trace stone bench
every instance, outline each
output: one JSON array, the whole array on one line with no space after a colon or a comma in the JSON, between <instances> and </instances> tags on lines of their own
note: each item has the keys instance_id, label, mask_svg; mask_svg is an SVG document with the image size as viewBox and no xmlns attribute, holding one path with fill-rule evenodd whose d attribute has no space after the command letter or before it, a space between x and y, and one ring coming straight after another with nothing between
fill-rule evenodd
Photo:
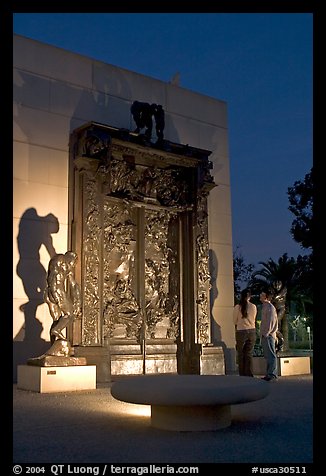
<instances>
[{"instance_id":1,"label":"stone bench","mask_svg":"<svg viewBox=\"0 0 326 476\"><path fill-rule=\"evenodd\" d=\"M269 392L269 384L262 380L249 377L218 375L173 375L162 374L158 375L146 375L131 377L112 383L111 394L115 399L130 403L151 405L151 426L160 429L179 431L210 431L228 427L231 423L231 405L250 402L265 398Z\"/></svg>"}]
</instances>

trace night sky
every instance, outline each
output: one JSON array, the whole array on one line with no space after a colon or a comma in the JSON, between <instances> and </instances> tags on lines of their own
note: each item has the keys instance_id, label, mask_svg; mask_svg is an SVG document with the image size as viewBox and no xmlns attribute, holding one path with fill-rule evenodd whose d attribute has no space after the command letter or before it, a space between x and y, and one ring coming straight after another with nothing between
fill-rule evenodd
<instances>
[{"instance_id":1,"label":"night sky","mask_svg":"<svg viewBox=\"0 0 326 476\"><path fill-rule=\"evenodd\" d=\"M181 87L228 102L229 151L231 183L233 236L234 250L237 246L247 262L259 266L258 261L277 260L284 252L293 257L310 252L301 248L290 236L290 227L294 217L288 209L287 189L297 180L302 180L312 167L313 13L74 13L15 13L14 18L14 33L28 37L166 82L179 72Z\"/></svg>"}]
</instances>

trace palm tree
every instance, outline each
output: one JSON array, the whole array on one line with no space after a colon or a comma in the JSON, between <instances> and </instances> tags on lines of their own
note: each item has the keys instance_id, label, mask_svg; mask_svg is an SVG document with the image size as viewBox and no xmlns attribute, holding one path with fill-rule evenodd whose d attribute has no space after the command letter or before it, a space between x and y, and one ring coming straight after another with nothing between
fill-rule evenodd
<instances>
[{"instance_id":1,"label":"palm tree","mask_svg":"<svg viewBox=\"0 0 326 476\"><path fill-rule=\"evenodd\" d=\"M259 262L262 268L254 272L249 284L253 294L259 294L261 290L267 287L274 291L274 304L278 311L279 325L279 329L284 338L284 345L283 350L289 350L288 333L288 316L291 305L300 306L304 305L305 298L302 292L302 287L300 281L302 277L302 269L293 257L289 258L285 252L276 263L272 258L265 262Z\"/></svg>"}]
</instances>

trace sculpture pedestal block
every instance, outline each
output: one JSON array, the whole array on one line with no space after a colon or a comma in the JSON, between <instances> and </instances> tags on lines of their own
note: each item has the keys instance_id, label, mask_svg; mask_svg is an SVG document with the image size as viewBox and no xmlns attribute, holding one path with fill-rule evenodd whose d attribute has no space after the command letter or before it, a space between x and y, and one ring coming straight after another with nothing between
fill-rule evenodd
<instances>
[{"instance_id":1,"label":"sculpture pedestal block","mask_svg":"<svg viewBox=\"0 0 326 476\"><path fill-rule=\"evenodd\" d=\"M310 356L293 357L279 357L279 373L281 376L296 375L311 374L310 361Z\"/></svg>"},{"instance_id":2,"label":"sculpture pedestal block","mask_svg":"<svg viewBox=\"0 0 326 476\"><path fill-rule=\"evenodd\" d=\"M85 365L65 367L42 367L30 365L19 365L18 369L17 388L42 393L50 393L71 391L96 389L96 365Z\"/></svg>"},{"instance_id":3,"label":"sculpture pedestal block","mask_svg":"<svg viewBox=\"0 0 326 476\"><path fill-rule=\"evenodd\" d=\"M205 375L225 375L224 353L222 347L215 347L211 345L207 345L202 347L202 353L200 357L200 374Z\"/></svg>"},{"instance_id":4,"label":"sculpture pedestal block","mask_svg":"<svg viewBox=\"0 0 326 476\"><path fill-rule=\"evenodd\" d=\"M74 355L79 358L85 357L88 363L96 365L97 369L97 382L110 382L112 376L143 374L144 369L146 374L165 373L177 373L177 368L176 345L173 340L163 339L147 339L145 357L139 344L135 340L119 339L112 339L107 346L74 346Z\"/></svg>"},{"instance_id":5,"label":"sculpture pedestal block","mask_svg":"<svg viewBox=\"0 0 326 476\"><path fill-rule=\"evenodd\" d=\"M278 364L278 376L285 376L296 375L311 374L310 360L310 356L284 356L277 358ZM262 357L253 357L253 373L256 375L265 375L266 371L266 360Z\"/></svg>"}]
</instances>

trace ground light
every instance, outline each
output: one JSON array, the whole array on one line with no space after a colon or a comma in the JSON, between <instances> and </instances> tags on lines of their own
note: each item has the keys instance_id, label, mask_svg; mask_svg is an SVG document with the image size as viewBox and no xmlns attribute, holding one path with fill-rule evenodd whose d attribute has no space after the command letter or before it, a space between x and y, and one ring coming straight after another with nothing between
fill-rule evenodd
<instances>
[{"instance_id":1,"label":"ground light","mask_svg":"<svg viewBox=\"0 0 326 476\"><path fill-rule=\"evenodd\" d=\"M149 405L140 405L128 403L121 402L121 405L119 405L119 410L120 408L121 413L129 415L137 416L142 417L150 417L151 415L151 406Z\"/></svg>"}]
</instances>

